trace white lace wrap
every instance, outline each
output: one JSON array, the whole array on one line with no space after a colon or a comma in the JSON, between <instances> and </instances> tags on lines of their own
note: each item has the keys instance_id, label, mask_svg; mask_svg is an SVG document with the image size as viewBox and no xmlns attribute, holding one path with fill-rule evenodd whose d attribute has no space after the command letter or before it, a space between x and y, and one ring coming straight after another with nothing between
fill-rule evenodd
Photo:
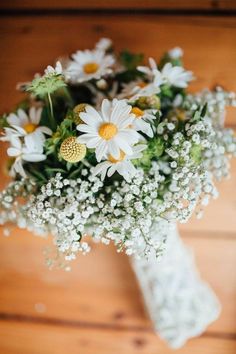
<instances>
[{"instance_id":1,"label":"white lace wrap","mask_svg":"<svg viewBox=\"0 0 236 354\"><path fill-rule=\"evenodd\" d=\"M153 258L148 261L144 259L140 260L132 258L132 264L138 280L148 312L153 323L154 328L163 339L167 341L168 345L173 348L180 348L189 338L200 335L210 323L218 318L220 311L220 305L215 295L209 286L201 280L195 265L192 252L185 246L180 238L176 226L170 232L167 239L166 251L160 259Z\"/></svg>"}]
</instances>

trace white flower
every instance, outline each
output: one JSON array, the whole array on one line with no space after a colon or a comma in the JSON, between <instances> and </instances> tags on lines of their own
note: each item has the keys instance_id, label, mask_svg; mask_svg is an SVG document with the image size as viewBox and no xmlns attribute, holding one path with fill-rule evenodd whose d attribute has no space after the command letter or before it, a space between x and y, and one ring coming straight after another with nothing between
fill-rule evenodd
<instances>
[{"instance_id":1,"label":"white flower","mask_svg":"<svg viewBox=\"0 0 236 354\"><path fill-rule=\"evenodd\" d=\"M161 72L161 75L164 83L167 83L173 86L179 87L182 88L186 88L188 84L188 82L192 80L193 76L191 71L185 71L183 67L178 66L174 66L170 63L166 63L163 68Z\"/></svg>"},{"instance_id":2,"label":"white flower","mask_svg":"<svg viewBox=\"0 0 236 354\"><path fill-rule=\"evenodd\" d=\"M109 49L110 47L111 49L112 43L111 39L107 38L101 38L96 44L96 49L103 51L105 51Z\"/></svg>"},{"instance_id":3,"label":"white flower","mask_svg":"<svg viewBox=\"0 0 236 354\"><path fill-rule=\"evenodd\" d=\"M112 155L107 155L107 161L104 161L97 165L93 170L93 175L101 174L101 178L103 181L106 175L107 174L109 178L110 177L116 172L117 172L127 180L129 180L134 176L136 172L136 169L130 160L140 158L142 157L141 151L143 151L148 146L144 145L138 145L133 147L133 151L132 155L127 155L121 150L120 149L120 154L118 159L114 159Z\"/></svg>"},{"instance_id":4,"label":"white flower","mask_svg":"<svg viewBox=\"0 0 236 354\"><path fill-rule=\"evenodd\" d=\"M183 50L179 47L176 47L172 48L172 49L168 51L168 54L171 59L177 59L183 56Z\"/></svg>"},{"instance_id":5,"label":"white flower","mask_svg":"<svg viewBox=\"0 0 236 354\"><path fill-rule=\"evenodd\" d=\"M166 63L161 71L157 69L157 65L154 59L150 58L149 60L150 68L143 66L139 66L137 69L142 72L146 74L149 78L153 78L153 83L155 83L155 85L159 86L163 84L167 84L178 87L183 88L187 87L188 82L192 80L193 76L191 71L185 71L185 69L179 66L174 66L170 63Z\"/></svg>"},{"instance_id":6,"label":"white flower","mask_svg":"<svg viewBox=\"0 0 236 354\"><path fill-rule=\"evenodd\" d=\"M114 59L112 55L107 55L104 51L96 49L98 50L92 50L78 51L72 55L72 60L69 64L66 70L66 76L68 80L74 83L78 83L91 80L92 79L99 79L103 76L112 72L111 67L114 63Z\"/></svg>"},{"instance_id":7,"label":"white flower","mask_svg":"<svg viewBox=\"0 0 236 354\"><path fill-rule=\"evenodd\" d=\"M114 99L111 101L104 99L101 106L101 113L99 114L93 107L89 106L86 107L86 112L80 114L81 119L86 123L78 125L77 129L85 134L78 137L78 142L86 144L88 148L95 148L96 157L99 162L102 158L107 154L111 154L116 159L118 159L120 155L120 149L130 156L132 153L132 146L139 141L139 135L135 130L129 127L134 122L134 116L131 112L132 107L123 100Z\"/></svg>"},{"instance_id":8,"label":"white flower","mask_svg":"<svg viewBox=\"0 0 236 354\"><path fill-rule=\"evenodd\" d=\"M150 68L146 66L138 66L137 69L141 72L142 72L148 76L149 78L153 78L151 77L155 76L156 71L158 71L157 65L154 59L153 58L149 58L149 64Z\"/></svg>"},{"instance_id":9,"label":"white flower","mask_svg":"<svg viewBox=\"0 0 236 354\"><path fill-rule=\"evenodd\" d=\"M132 125L135 129L135 130L143 132L143 133L152 138L153 136L153 131L150 124L156 117L154 116L153 111L147 110L141 110L141 109L137 107L133 107L131 111L135 116L135 118L132 124Z\"/></svg>"},{"instance_id":10,"label":"white flower","mask_svg":"<svg viewBox=\"0 0 236 354\"><path fill-rule=\"evenodd\" d=\"M123 87L122 91L119 95L119 98L128 98L131 100L135 100L142 96L151 96L160 92L159 84L160 83L155 81L155 77L154 77L152 82L148 83L140 79L131 82L127 84L124 84Z\"/></svg>"},{"instance_id":11,"label":"white flower","mask_svg":"<svg viewBox=\"0 0 236 354\"><path fill-rule=\"evenodd\" d=\"M62 73L62 66L59 60L58 62L57 60L55 68L49 65L44 71L44 72L46 76L55 75L61 75Z\"/></svg>"},{"instance_id":12,"label":"white flower","mask_svg":"<svg viewBox=\"0 0 236 354\"><path fill-rule=\"evenodd\" d=\"M17 113L12 113L7 117L7 121L10 126L15 129L8 128L8 130L11 129L11 134L20 136L33 135L33 136L38 135L42 140L46 140L43 134L51 135L52 133L51 129L45 126L39 126L40 120L41 118L42 108L40 108L36 109L35 107L31 107L29 111L29 115L25 114L27 113L21 109L18 109ZM9 130L7 134L10 134ZM6 133L6 128L5 131Z\"/></svg>"},{"instance_id":13,"label":"white flower","mask_svg":"<svg viewBox=\"0 0 236 354\"><path fill-rule=\"evenodd\" d=\"M24 143L23 145L19 137L14 136L11 140L11 147L8 148L7 151L8 156L15 157L15 161L12 166L11 170L11 174L18 173L23 177L26 177L26 174L24 170L22 165L22 161L33 162L37 162L42 161L46 159L46 155L43 154L43 146L42 141L39 136L26 135L24 139Z\"/></svg>"}]
</instances>

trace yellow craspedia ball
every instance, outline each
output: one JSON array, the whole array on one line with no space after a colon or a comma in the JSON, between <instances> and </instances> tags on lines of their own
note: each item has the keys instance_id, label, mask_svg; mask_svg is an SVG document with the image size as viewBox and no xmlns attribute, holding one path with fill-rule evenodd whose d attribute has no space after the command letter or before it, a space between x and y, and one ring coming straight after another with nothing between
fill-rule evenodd
<instances>
[{"instance_id":1,"label":"yellow craspedia ball","mask_svg":"<svg viewBox=\"0 0 236 354\"><path fill-rule=\"evenodd\" d=\"M66 161L71 163L75 163L80 161L85 157L86 153L86 146L77 142L77 138L75 137L69 137L63 141L60 148L60 156Z\"/></svg>"},{"instance_id":2,"label":"yellow craspedia ball","mask_svg":"<svg viewBox=\"0 0 236 354\"><path fill-rule=\"evenodd\" d=\"M83 123L82 119L80 117L80 113L85 112L85 109L87 105L86 103L83 103L76 105L73 110L74 114L74 120L75 124L77 124L78 125Z\"/></svg>"}]
</instances>

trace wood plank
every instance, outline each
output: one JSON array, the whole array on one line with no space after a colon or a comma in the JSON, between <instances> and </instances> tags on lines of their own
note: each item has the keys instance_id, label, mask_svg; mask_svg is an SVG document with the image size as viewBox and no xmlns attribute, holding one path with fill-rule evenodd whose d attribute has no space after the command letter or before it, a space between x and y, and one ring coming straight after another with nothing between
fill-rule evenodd
<instances>
[{"instance_id":1,"label":"wood plank","mask_svg":"<svg viewBox=\"0 0 236 354\"><path fill-rule=\"evenodd\" d=\"M44 265L43 249L51 244L51 240L46 240L17 229L10 238L0 237L1 256L0 261L0 313L15 314L44 318L79 322L81 324L111 325L117 328L150 329L151 324L144 310L140 292L127 257L123 254L118 254L112 246L96 245L92 243L92 252L86 256L79 256L77 261L73 262L71 272L55 269L51 271ZM214 288L223 306L221 317L209 329L209 333L236 333L236 281L235 277L236 259L236 239L227 237L225 233L217 238L208 237L208 233L203 233L200 238L193 232L184 232L184 240L196 251L197 261L203 276Z\"/></svg>"},{"instance_id":2,"label":"wood plank","mask_svg":"<svg viewBox=\"0 0 236 354\"><path fill-rule=\"evenodd\" d=\"M154 354L158 353L165 354L170 354L174 351L167 348L165 344L152 333L129 331L131 332L123 331L108 330L73 328L13 322L9 323L1 321L0 326L1 339L0 344L1 353L8 354L17 354L21 353L28 354L68 354L66 353L75 354L79 353L86 354L119 354L121 353L134 354L138 353L143 354ZM189 341L185 347L175 351L175 353L187 354L191 353L196 354L202 353L207 354L234 354L236 349L236 341L218 338L212 338L203 337Z\"/></svg>"},{"instance_id":3,"label":"wood plank","mask_svg":"<svg viewBox=\"0 0 236 354\"><path fill-rule=\"evenodd\" d=\"M118 50L128 48L132 51L145 53L146 57L151 56L158 58L164 51L177 45L181 46L184 50L186 67L194 71L197 79L191 86L191 91L196 91L206 87L213 87L218 84L229 90L236 90L235 70L236 56L235 38L236 34L236 22L234 17L193 17L171 16L126 16L75 16L50 16L30 18L26 16L1 18L0 29L0 49L2 53L0 64L1 79L0 83L1 97L1 112L8 111L22 98L22 94L15 91L16 82L31 80L35 72L43 70L49 63L53 63L56 58L70 54L79 48L93 47L94 43L99 37L108 36L112 38ZM230 124L235 124L235 111L231 111L227 120Z\"/></svg>"},{"instance_id":4,"label":"wood plank","mask_svg":"<svg viewBox=\"0 0 236 354\"><path fill-rule=\"evenodd\" d=\"M24 0L3 0L1 3L0 8L7 9L35 9L39 10L46 9L66 9L70 8L77 9L142 9L146 10L149 9L155 9L160 10L167 9L172 10L170 9L184 10L189 9L193 10L230 9L235 9L236 7L234 0L214 0L216 1L208 0L178 0L180 1L172 0L125 0L121 0L118 2L111 0L100 0L99 2L96 0L87 0L86 2L82 1L72 0L65 1L61 0L41 0L40 2L36 1Z\"/></svg>"}]
</instances>

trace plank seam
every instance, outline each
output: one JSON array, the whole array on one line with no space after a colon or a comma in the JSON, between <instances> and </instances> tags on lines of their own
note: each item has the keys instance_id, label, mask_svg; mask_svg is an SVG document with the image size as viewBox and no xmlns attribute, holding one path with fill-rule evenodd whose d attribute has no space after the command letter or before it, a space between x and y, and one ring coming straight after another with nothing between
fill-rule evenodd
<instances>
[{"instance_id":1,"label":"plank seam","mask_svg":"<svg viewBox=\"0 0 236 354\"><path fill-rule=\"evenodd\" d=\"M105 330L129 331L155 333L151 327L139 326L129 326L114 324L104 323L95 323L65 319L55 318L49 317L51 318L40 317L20 314L8 313L0 312L0 321L4 322L13 322L24 323L41 324L55 326L93 329ZM212 338L216 338L236 341L236 333L227 333L211 331L203 333L202 337Z\"/></svg>"},{"instance_id":2,"label":"plank seam","mask_svg":"<svg viewBox=\"0 0 236 354\"><path fill-rule=\"evenodd\" d=\"M219 16L217 17L225 16L236 17L236 9L220 9L216 8L202 9L183 9L175 8L169 9L147 8L149 9L143 8L136 9L132 8L119 8L115 9L103 8L85 8L81 9L75 8L56 8L58 9L50 8L36 9L32 8L24 9L25 8L11 9L0 9L0 17L9 16L59 16L57 15L63 16L86 15L94 16L103 15L114 15L118 16L127 15L155 15L164 16L168 15L173 16L205 16L209 17L214 16Z\"/></svg>"}]
</instances>

